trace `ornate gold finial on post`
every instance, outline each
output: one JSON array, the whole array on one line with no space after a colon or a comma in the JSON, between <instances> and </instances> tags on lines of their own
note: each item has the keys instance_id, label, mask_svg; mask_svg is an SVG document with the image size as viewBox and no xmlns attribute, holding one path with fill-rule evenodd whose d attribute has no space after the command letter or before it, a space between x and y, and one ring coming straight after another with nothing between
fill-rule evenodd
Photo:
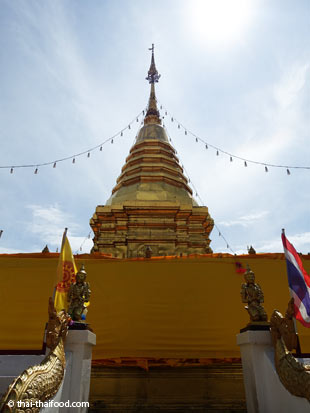
<instances>
[{"instance_id":1,"label":"ornate gold finial on post","mask_svg":"<svg viewBox=\"0 0 310 413\"><path fill-rule=\"evenodd\" d=\"M264 308L262 304L264 301L264 296L261 288L259 284L255 283L255 275L253 271L252 272L248 265L244 276L246 283L243 283L241 287L241 294L242 302L249 304L244 308L248 311L250 318L250 324L263 322L265 324L268 318Z\"/></svg>"},{"instance_id":2,"label":"ornate gold finial on post","mask_svg":"<svg viewBox=\"0 0 310 413\"><path fill-rule=\"evenodd\" d=\"M157 102L155 94L155 88L154 84L158 82L161 75L158 72L156 68L154 56L154 45L153 43L151 48L148 49L152 51L151 63L146 80L148 80L151 85L151 89L147 112L144 120L144 124L154 123L157 124L161 124L161 122L159 112L157 108Z\"/></svg>"},{"instance_id":3,"label":"ornate gold finial on post","mask_svg":"<svg viewBox=\"0 0 310 413\"><path fill-rule=\"evenodd\" d=\"M85 314L87 306L84 304L89 301L91 292L89 283L85 281L87 274L85 270L83 263L80 269L76 275L76 282L70 285L70 288L68 294L68 298L69 308L68 312L71 317L73 321L82 321L82 315Z\"/></svg>"}]
</instances>

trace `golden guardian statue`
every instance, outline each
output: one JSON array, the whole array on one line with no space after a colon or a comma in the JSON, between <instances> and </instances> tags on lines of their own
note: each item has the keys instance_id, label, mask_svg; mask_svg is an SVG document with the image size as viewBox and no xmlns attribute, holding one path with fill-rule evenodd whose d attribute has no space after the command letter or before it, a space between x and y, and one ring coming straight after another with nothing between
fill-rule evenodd
<instances>
[{"instance_id":1,"label":"golden guardian statue","mask_svg":"<svg viewBox=\"0 0 310 413\"><path fill-rule=\"evenodd\" d=\"M71 285L68 294L68 299L69 307L68 312L71 317L73 321L81 321L84 315L86 317L86 311L87 305L89 301L91 292L89 283L85 281L87 274L83 264L80 269L76 275L76 282Z\"/></svg>"},{"instance_id":2,"label":"golden guardian statue","mask_svg":"<svg viewBox=\"0 0 310 413\"><path fill-rule=\"evenodd\" d=\"M255 275L253 271L248 267L244 275L246 283L243 283L241 287L241 294L242 302L248 304L245 307L249 314L251 322L267 322L267 315L264 308L262 304L264 301L264 296L261 288L259 284L255 283Z\"/></svg>"}]
</instances>

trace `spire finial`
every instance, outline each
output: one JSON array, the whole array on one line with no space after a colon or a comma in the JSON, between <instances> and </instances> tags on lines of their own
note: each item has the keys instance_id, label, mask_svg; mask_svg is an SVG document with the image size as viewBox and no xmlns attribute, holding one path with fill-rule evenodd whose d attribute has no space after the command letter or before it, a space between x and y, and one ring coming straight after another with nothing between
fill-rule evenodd
<instances>
[{"instance_id":1,"label":"spire finial","mask_svg":"<svg viewBox=\"0 0 310 413\"><path fill-rule=\"evenodd\" d=\"M153 84L156 82L158 82L161 75L159 74L156 68L154 56L154 44L152 44L152 47L148 49L151 51L152 51L151 64L148 72L148 76L146 78L149 82L149 83Z\"/></svg>"},{"instance_id":2,"label":"spire finial","mask_svg":"<svg viewBox=\"0 0 310 413\"><path fill-rule=\"evenodd\" d=\"M157 107L155 92L155 82L158 82L160 75L159 75L155 65L154 54L154 45L153 43L151 48L148 49L152 51L152 53L151 64L148 73L148 77L147 75L146 80L148 80L151 85L151 91L148 106L147 112L144 120L144 124L154 123L157 124L161 124L160 116Z\"/></svg>"}]
</instances>

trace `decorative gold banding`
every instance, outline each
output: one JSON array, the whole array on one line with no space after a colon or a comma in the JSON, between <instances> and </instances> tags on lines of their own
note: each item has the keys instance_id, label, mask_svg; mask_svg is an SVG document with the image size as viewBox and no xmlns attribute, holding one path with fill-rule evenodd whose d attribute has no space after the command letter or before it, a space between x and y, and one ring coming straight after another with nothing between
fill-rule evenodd
<instances>
[{"instance_id":1,"label":"decorative gold banding","mask_svg":"<svg viewBox=\"0 0 310 413\"><path fill-rule=\"evenodd\" d=\"M125 181L123 181L119 183L113 188L112 193L113 194L117 192L122 186L128 186L141 182L146 182L144 183L153 182L164 182L169 184L173 186L181 188L182 187L192 195L192 191L185 183L174 180L164 176L158 175L160 176L138 176L134 178L131 178Z\"/></svg>"}]
</instances>

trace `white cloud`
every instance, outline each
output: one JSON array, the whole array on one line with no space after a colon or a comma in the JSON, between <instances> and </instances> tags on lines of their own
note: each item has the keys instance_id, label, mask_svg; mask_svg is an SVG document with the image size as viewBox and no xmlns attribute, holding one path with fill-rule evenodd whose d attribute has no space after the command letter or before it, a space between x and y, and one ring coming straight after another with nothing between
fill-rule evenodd
<instances>
[{"instance_id":1,"label":"white cloud","mask_svg":"<svg viewBox=\"0 0 310 413\"><path fill-rule=\"evenodd\" d=\"M303 233L299 233L287 236L290 242L298 252L306 253L310 252L310 232L305 232ZM256 249L257 252L283 252L283 247L282 242L280 236L269 240L262 241L260 247L259 245Z\"/></svg>"},{"instance_id":2,"label":"white cloud","mask_svg":"<svg viewBox=\"0 0 310 413\"><path fill-rule=\"evenodd\" d=\"M28 207L32 213L32 221L27 226L28 231L35 235L37 239L42 240L42 244L47 244L51 250L52 249L60 248L62 237L65 227L68 227L68 237L73 253L78 252L89 252L93 244L92 240L79 235L81 229L79 225L76 224L72 215L62 211L59 206L57 204L47 207L39 205L28 205ZM82 251L79 250L82 245Z\"/></svg>"},{"instance_id":3,"label":"white cloud","mask_svg":"<svg viewBox=\"0 0 310 413\"><path fill-rule=\"evenodd\" d=\"M275 99L277 103L281 108L285 109L289 107L296 102L305 85L310 65L309 63L295 63L284 71L283 75L278 84L275 85L274 89L274 93Z\"/></svg>"},{"instance_id":4,"label":"white cloud","mask_svg":"<svg viewBox=\"0 0 310 413\"><path fill-rule=\"evenodd\" d=\"M0 247L0 254L10 254L25 253L29 251L15 249L3 247Z\"/></svg>"},{"instance_id":5,"label":"white cloud","mask_svg":"<svg viewBox=\"0 0 310 413\"><path fill-rule=\"evenodd\" d=\"M260 212L254 213L242 216L234 220L226 221L222 221L218 223L221 226L229 227L231 226L240 225L244 227L247 227L258 221L259 221L266 217L270 212L268 211L262 211Z\"/></svg>"}]
</instances>

